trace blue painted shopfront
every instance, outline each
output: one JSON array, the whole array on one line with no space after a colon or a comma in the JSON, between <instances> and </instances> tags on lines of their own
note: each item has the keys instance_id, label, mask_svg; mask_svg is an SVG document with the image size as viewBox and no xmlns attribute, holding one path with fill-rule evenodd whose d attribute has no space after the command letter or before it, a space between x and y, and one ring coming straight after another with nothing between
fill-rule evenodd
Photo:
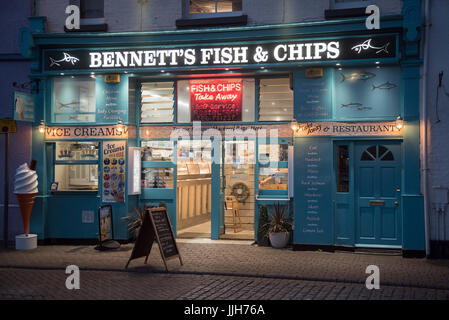
<instances>
[{"instance_id":1,"label":"blue painted shopfront","mask_svg":"<svg viewBox=\"0 0 449 320\"><path fill-rule=\"evenodd\" d=\"M309 130L307 134L285 134L274 140L245 139L254 144L256 159L251 170L254 177L254 190L251 195L254 202L254 237L256 233L260 204L271 206L277 201L287 204L294 219L293 242L295 248L342 245L350 246L400 248L404 250L424 250L424 218L419 176L419 65L417 43L419 35L412 30L419 24L419 19L405 15L383 17L381 32L371 33L365 29L365 20L357 18L310 23L179 31L105 34L47 34L34 27L33 43L22 43L33 60L30 77L41 80L32 149L33 157L38 160L39 194L32 216L31 229L42 239L97 239L97 222L82 223L81 211L95 211L102 204L102 183L97 192L50 192L50 185L54 178L54 142L80 141L73 137L65 139L45 137L36 130L41 118L49 128L71 127L114 126L119 118L135 133L125 138L94 136L87 140L99 143L99 148L108 141L126 141L127 147L142 146L143 141L168 141L169 137L147 138L145 132L192 126L192 122L180 122L177 98L173 100L174 116L172 123L141 124L141 108L140 85L147 82L181 81L187 79L224 78L254 79L254 115L251 121L225 122L202 122L203 126L220 126L234 129L238 126L282 126L290 128L290 121L259 121L259 87L261 79L278 78L291 78L293 94L293 117L299 124ZM314 60L224 64L212 66L194 66L113 67L93 69L48 70L47 53L96 52L107 50L174 48L199 48L209 44L217 46L274 43L281 33L287 41L324 41L351 38L365 41L378 36L390 37L395 52L384 58ZM165 204L177 233L177 152L172 159L165 161L142 161L142 168L173 170L173 184L168 188L142 188L141 195L125 195L125 202L113 204L114 214L115 238L126 240L129 236L123 217L134 212L136 206ZM257 156L259 146L269 143L293 147L293 161L278 159L274 166L294 172L290 190L266 190L259 187L259 171L266 166ZM55 87L74 81L79 77L90 77L94 73L96 108L77 118L65 108L83 92L55 93ZM211 223L210 238L219 240L224 224L223 166L213 162L210 169ZM365 130L376 130L375 125L394 122L399 115L405 121L401 134L368 134ZM211 157L222 157L226 139L211 139ZM106 88L104 77L110 74L120 74L120 83ZM362 126L358 129L337 128L339 123L371 123L372 128ZM320 123L335 126L333 134L312 132ZM308 77L310 66L322 70L322 76ZM108 109L104 93L107 89L113 93L109 100L117 101ZM404 1L404 13L419 2ZM98 160L98 170L102 173L103 165L101 156ZM131 86L135 95L129 95ZM178 87L174 85L174 97Z\"/></svg>"}]
</instances>

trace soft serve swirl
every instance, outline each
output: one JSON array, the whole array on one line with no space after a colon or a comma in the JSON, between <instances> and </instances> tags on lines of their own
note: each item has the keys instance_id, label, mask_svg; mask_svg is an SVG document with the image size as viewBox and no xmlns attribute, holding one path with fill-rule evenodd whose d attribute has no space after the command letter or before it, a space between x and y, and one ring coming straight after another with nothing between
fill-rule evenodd
<instances>
[{"instance_id":1,"label":"soft serve swirl","mask_svg":"<svg viewBox=\"0 0 449 320\"><path fill-rule=\"evenodd\" d=\"M31 170L28 166L26 162L17 168L15 176L15 180L14 187L15 185L14 193L23 194L34 193L38 193L38 178L35 170Z\"/></svg>"}]
</instances>

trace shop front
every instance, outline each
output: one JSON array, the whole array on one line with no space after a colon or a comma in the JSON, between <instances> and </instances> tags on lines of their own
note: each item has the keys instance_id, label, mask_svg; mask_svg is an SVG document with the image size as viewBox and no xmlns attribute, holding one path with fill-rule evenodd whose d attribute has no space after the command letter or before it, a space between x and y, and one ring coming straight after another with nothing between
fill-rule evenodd
<instances>
[{"instance_id":1,"label":"shop front","mask_svg":"<svg viewBox=\"0 0 449 320\"><path fill-rule=\"evenodd\" d=\"M41 239L94 239L98 237L96 210L102 204L113 204L115 238L125 240L130 237L124 217L134 214L136 207L166 205L177 237L207 237L213 239L256 239L259 210L265 204L272 213L274 204L286 205L288 214L294 221L292 240L295 249L343 246L422 250L424 243L422 197L419 192L419 143L418 102L414 100L419 83L418 62L409 60L403 51L402 20L392 17L387 22L391 27L384 32L368 33L361 20L263 27L212 29L201 31L172 31L161 34L154 33L67 35L33 33L34 51L39 53L32 67L32 76L40 80L39 107L45 133L33 132L33 156L39 160L40 198L33 212L32 226ZM229 210L238 207L238 216Z\"/></svg>"}]
</instances>

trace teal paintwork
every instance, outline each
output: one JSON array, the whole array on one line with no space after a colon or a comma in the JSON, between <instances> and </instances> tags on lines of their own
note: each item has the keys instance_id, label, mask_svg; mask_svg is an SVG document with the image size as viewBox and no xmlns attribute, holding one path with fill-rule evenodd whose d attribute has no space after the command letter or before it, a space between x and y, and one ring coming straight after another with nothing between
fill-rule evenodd
<instances>
[{"instance_id":1,"label":"teal paintwork","mask_svg":"<svg viewBox=\"0 0 449 320\"><path fill-rule=\"evenodd\" d=\"M32 216L31 231L38 234L40 239L63 237L84 238L97 238L96 222L88 226L81 223L81 210L95 210L101 203L101 187L97 195L75 194L69 196L63 194L52 194L48 191L53 171L50 159L51 148L36 130L40 118L50 124L53 86L52 77L58 72L42 72L43 59L42 50L49 48L92 48L139 47L191 45L230 43L245 43L249 40L259 43L281 38L289 39L341 37L349 34L362 33L367 34L364 18L357 18L277 25L149 32L42 34L44 17L36 17L30 29L21 31L20 42L23 53L32 58L30 77L40 79L40 89L36 105L36 120L33 127L32 146L32 157L38 160L38 175L43 178L39 180L39 190ZM266 203L271 211L274 196L282 203L289 203L289 208L294 208L294 223L293 242L297 244L335 244L356 245L355 207L356 186L352 183L348 194L337 193L335 189L335 166L334 159L335 145L348 144L352 155L358 140L375 141L379 137L355 137L290 138L295 148L295 165L294 200L286 198L282 190L266 194L258 188L258 174L255 175L256 192L259 196L255 206L255 227L258 221L259 206ZM401 73L399 112L405 120L404 136L400 137L382 137L382 141L401 141L401 179L400 210L404 217L402 221L402 239L398 243L405 249L421 251L424 247L423 197L420 193L419 134L419 71L420 63L418 51L420 16L419 0L403 0L403 15L381 17L381 27L397 37L397 58L380 60L382 66L391 65ZM320 175L326 183L320 205L328 210L320 216L323 232L310 233L302 231L307 217L307 204L303 195L305 191L301 178L306 174L303 158L309 145L318 145L323 160ZM161 201L165 202L176 233L176 166L172 163L143 162L143 167L155 168L161 166L174 168L174 189L143 189L141 196L128 196L125 204L114 205L115 238L126 239L128 235L125 224L119 219L128 214L133 213L136 206L153 205L158 206ZM223 204L222 167L218 164L212 164L212 192L211 239L218 239L224 222ZM263 64L257 66L239 65L235 71L249 73L256 78L256 115L258 110L258 80L262 76L293 72L295 91L300 87L300 76L303 72L297 63L287 63L274 66ZM144 69L130 70L129 78L137 78L136 84L148 79L162 80L184 77L189 68L172 68L162 75L158 70L148 71ZM133 117L128 115L129 124L137 124L139 130L140 115L139 111L140 93L136 90L135 108L131 110ZM367 68L375 66L376 59L357 61L345 61L343 67ZM333 121L353 119L350 114L340 115L332 109L332 114L324 119ZM332 74L337 61L311 63L307 66L324 66ZM335 95L339 89L334 80L331 85L332 107L336 108ZM223 69L207 71L203 69L192 73L230 74ZM375 119L393 120L398 109L394 110ZM128 146L138 146L142 140L137 129L137 138L128 140ZM214 141L214 153L221 157L221 141ZM355 163L350 163L350 180L356 180ZM373 113L363 117L356 117L360 121L373 120ZM254 122L235 123L239 125L262 124L256 118ZM75 71L69 75L87 75L88 71ZM99 74L119 72L115 68L96 73ZM295 92L295 115L298 114L298 97ZM71 207L62 213L57 211L67 206ZM255 169L256 173L262 165L256 162ZM91 125L91 123L76 123L76 125ZM226 123L208 123L212 125L222 125ZM307 120L324 120L314 118Z\"/></svg>"}]
</instances>

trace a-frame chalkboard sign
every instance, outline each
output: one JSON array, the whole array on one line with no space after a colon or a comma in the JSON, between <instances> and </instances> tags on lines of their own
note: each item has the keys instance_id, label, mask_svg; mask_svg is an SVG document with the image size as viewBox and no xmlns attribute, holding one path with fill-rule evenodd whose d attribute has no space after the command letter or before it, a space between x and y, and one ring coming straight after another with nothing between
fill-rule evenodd
<instances>
[{"instance_id":1,"label":"a-frame chalkboard sign","mask_svg":"<svg viewBox=\"0 0 449 320\"><path fill-rule=\"evenodd\" d=\"M176 243L172 227L166 208L162 207L158 208L150 208L146 209L143 218L142 224L137 237L131 256L126 264L125 269L127 268L131 260L145 256L145 264L146 264L155 238L158 243L162 259L163 259L166 271L168 271L167 264L167 260L178 257L180 261L181 265L183 265L180 253Z\"/></svg>"}]
</instances>

